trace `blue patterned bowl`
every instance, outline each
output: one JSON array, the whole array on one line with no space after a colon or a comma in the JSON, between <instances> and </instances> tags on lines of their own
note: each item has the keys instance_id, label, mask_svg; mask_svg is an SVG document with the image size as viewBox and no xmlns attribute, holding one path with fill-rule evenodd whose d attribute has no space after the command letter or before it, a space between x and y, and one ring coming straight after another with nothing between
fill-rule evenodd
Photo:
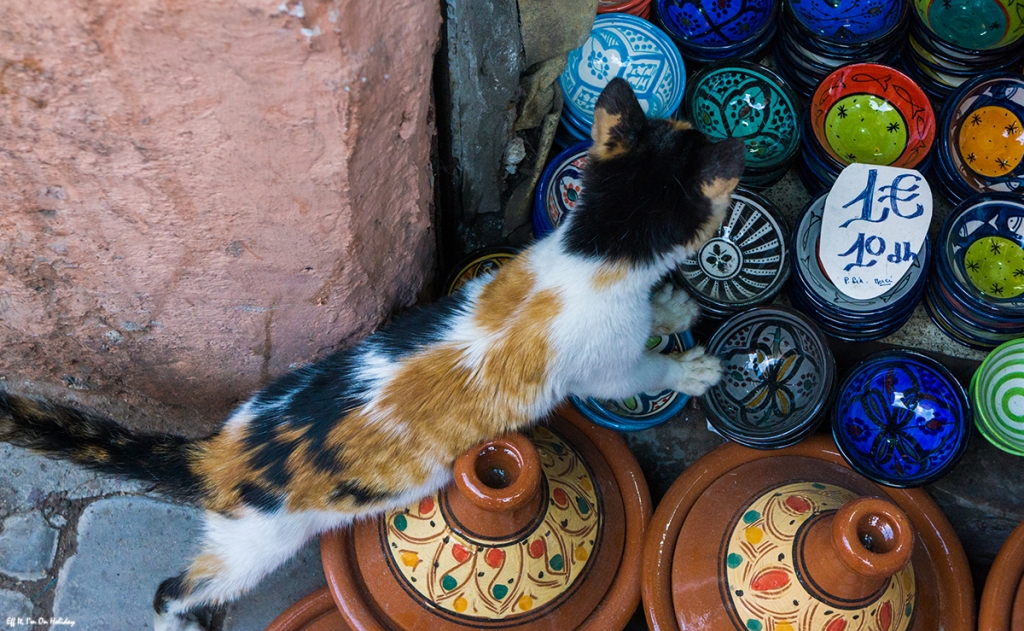
<instances>
[{"instance_id":1,"label":"blue patterned bowl","mask_svg":"<svg viewBox=\"0 0 1024 631\"><path fill-rule=\"evenodd\" d=\"M748 170L776 169L787 166L800 148L800 105L794 92L781 77L759 64L731 60L712 64L703 69L688 82L684 108L695 127L707 136L717 140L734 137L743 139L747 148L746 165Z\"/></svg>"},{"instance_id":2,"label":"blue patterned bowl","mask_svg":"<svg viewBox=\"0 0 1024 631\"><path fill-rule=\"evenodd\" d=\"M972 412L966 393L960 383L943 365L927 356L908 350L889 350L870 356L852 369L839 387L833 418L833 434L840 452L855 470L877 483L898 487L916 487L936 481L947 473L959 460L968 446L972 427Z\"/></svg>"},{"instance_id":3,"label":"blue patterned bowl","mask_svg":"<svg viewBox=\"0 0 1024 631\"><path fill-rule=\"evenodd\" d=\"M788 228L784 220L772 204L762 197L738 188L732 195L732 205L717 232L698 252L694 257L685 261L677 268L676 275L686 286L688 290L702 305L712 307L717 313L733 313L749 307L767 303L779 292L789 275Z\"/></svg>"},{"instance_id":4,"label":"blue patterned bowl","mask_svg":"<svg viewBox=\"0 0 1024 631\"><path fill-rule=\"evenodd\" d=\"M582 178L588 150L591 142L585 141L562 151L549 162L537 185L534 201L532 224L535 238L541 238L556 228L561 222L563 217L574 209L579 201L583 188Z\"/></svg>"},{"instance_id":5,"label":"blue patterned bowl","mask_svg":"<svg viewBox=\"0 0 1024 631\"><path fill-rule=\"evenodd\" d=\"M650 428L665 422L677 414L689 400L690 396L671 390L666 390L661 392L651 393L641 393L622 400L601 400L590 397L583 399L575 396L571 397L572 403L580 413L596 424L619 431L637 431ZM666 336L653 336L648 341L648 351L666 354L676 353L694 347L694 339L689 331Z\"/></svg>"},{"instance_id":6,"label":"blue patterned bowl","mask_svg":"<svg viewBox=\"0 0 1024 631\"><path fill-rule=\"evenodd\" d=\"M836 374L834 358L825 338L816 325L803 314L783 307L769 306L745 311L724 322L707 345L708 352L723 360L723 379L700 398L702 408L712 426L722 435L744 446L763 449L775 449L795 444L815 430L824 418L835 384Z\"/></svg>"},{"instance_id":7,"label":"blue patterned bowl","mask_svg":"<svg viewBox=\"0 0 1024 631\"><path fill-rule=\"evenodd\" d=\"M892 34L900 25L909 5L906 0L796 0L784 3L787 16L791 18L810 35L836 44L847 45L871 44Z\"/></svg>"},{"instance_id":8,"label":"blue patterned bowl","mask_svg":"<svg viewBox=\"0 0 1024 631\"><path fill-rule=\"evenodd\" d=\"M667 30L674 36L696 51L710 51L743 45L761 36L770 26L778 8L778 0L699 0L692 2L685 0L656 0L654 4L657 17Z\"/></svg>"},{"instance_id":9,"label":"blue patterned bowl","mask_svg":"<svg viewBox=\"0 0 1024 631\"><path fill-rule=\"evenodd\" d=\"M682 100L685 88L685 68L683 60L674 43L661 31L649 22L641 18L626 14L603 14L596 17L592 31L583 46L569 52L566 67L559 79L566 105L574 116L582 121L588 130L593 121L594 106L601 92L612 78L622 77L631 85L645 113L652 118L668 118L677 110Z\"/></svg>"}]
</instances>

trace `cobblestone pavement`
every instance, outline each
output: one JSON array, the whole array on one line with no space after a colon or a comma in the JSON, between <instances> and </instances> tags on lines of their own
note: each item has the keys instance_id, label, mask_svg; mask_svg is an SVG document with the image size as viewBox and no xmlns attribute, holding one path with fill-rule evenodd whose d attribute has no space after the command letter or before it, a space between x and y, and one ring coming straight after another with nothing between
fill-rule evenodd
<instances>
[{"instance_id":1,"label":"cobblestone pavement","mask_svg":"<svg viewBox=\"0 0 1024 631\"><path fill-rule=\"evenodd\" d=\"M139 483L107 477L61 461L49 459L0 442L0 630L33 631L68 629L91 631L138 631L152 629L152 598L160 581L181 571L195 550L201 530L201 514L197 509L169 502ZM250 594L228 609L223 631L262 631L283 609L325 582L319 559L319 548L315 541Z\"/></svg>"}]
</instances>

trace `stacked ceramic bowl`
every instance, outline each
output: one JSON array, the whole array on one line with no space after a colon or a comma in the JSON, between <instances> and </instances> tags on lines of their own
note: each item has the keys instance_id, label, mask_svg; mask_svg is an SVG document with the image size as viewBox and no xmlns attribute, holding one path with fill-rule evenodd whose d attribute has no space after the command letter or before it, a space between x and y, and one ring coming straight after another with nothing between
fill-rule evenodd
<instances>
[{"instance_id":1,"label":"stacked ceramic bowl","mask_svg":"<svg viewBox=\"0 0 1024 631\"><path fill-rule=\"evenodd\" d=\"M988 441L1001 450L1024 457L1024 337L1002 344L990 353L975 373L970 384L970 395L975 414L975 426Z\"/></svg>"},{"instance_id":2,"label":"stacked ceramic bowl","mask_svg":"<svg viewBox=\"0 0 1024 631\"><path fill-rule=\"evenodd\" d=\"M951 338L968 346L981 349L989 349L1024 335L1024 196L1011 193L989 193L975 195L964 200L946 218L940 232L937 251L933 263L933 279L925 293L925 303L934 322Z\"/></svg>"},{"instance_id":3,"label":"stacked ceramic bowl","mask_svg":"<svg viewBox=\"0 0 1024 631\"><path fill-rule=\"evenodd\" d=\"M727 2L720 0L654 0L654 16L656 20L678 45L680 51L687 60L700 64L723 59L742 59L756 61L764 55L775 34L779 0L732 0Z\"/></svg>"},{"instance_id":4,"label":"stacked ceramic bowl","mask_svg":"<svg viewBox=\"0 0 1024 631\"><path fill-rule=\"evenodd\" d=\"M770 202L756 194L738 188L732 195L732 205L716 234L690 259L681 264L674 272L674 276L701 305L703 315L722 320L744 309L768 303L780 291L789 275L788 227L778 211Z\"/></svg>"},{"instance_id":5,"label":"stacked ceramic bowl","mask_svg":"<svg viewBox=\"0 0 1024 631\"><path fill-rule=\"evenodd\" d=\"M700 131L712 139L742 138L747 149L745 170L740 182L749 187L760 188L771 186L785 174L800 148L800 117L801 107L794 92L780 76L760 65L748 62L728 60L708 65L689 80L683 104L684 117Z\"/></svg>"},{"instance_id":6,"label":"stacked ceramic bowl","mask_svg":"<svg viewBox=\"0 0 1024 631\"><path fill-rule=\"evenodd\" d=\"M927 171L930 162L936 131L936 119L928 97L916 83L904 74L888 66L870 63L861 63L844 66L830 74L819 85L811 98L802 141L804 160L798 173L810 192L815 193L830 187L844 167L855 162L899 167Z\"/></svg>"},{"instance_id":7,"label":"stacked ceramic bowl","mask_svg":"<svg viewBox=\"0 0 1024 631\"><path fill-rule=\"evenodd\" d=\"M841 66L851 62L877 62L885 64L894 63L904 40L903 34L909 11L909 0L787 0L783 5L779 33L774 50L776 66L802 96L809 97L822 79Z\"/></svg>"},{"instance_id":8,"label":"stacked ceramic bowl","mask_svg":"<svg viewBox=\"0 0 1024 631\"><path fill-rule=\"evenodd\" d=\"M851 369L838 389L832 422L833 436L840 451L849 464L862 475L880 484L897 487L917 487L937 481L954 467L967 449L972 431L972 410L966 393L956 377L941 363L920 353L898 349L878 353L867 358Z\"/></svg>"},{"instance_id":9,"label":"stacked ceramic bowl","mask_svg":"<svg viewBox=\"0 0 1024 631\"><path fill-rule=\"evenodd\" d=\"M883 338L895 332L904 325L923 296L927 283L929 243L926 237L922 250L916 257L909 271L885 293L873 299L857 299L844 294L829 277L819 260L819 243L821 236L822 217L827 195L821 194L810 202L801 213L794 236L791 254L793 271L789 289L790 300L793 306L813 318L823 331L831 337L848 341L868 341Z\"/></svg>"},{"instance_id":10,"label":"stacked ceramic bowl","mask_svg":"<svg viewBox=\"0 0 1024 631\"><path fill-rule=\"evenodd\" d=\"M723 379L700 398L702 409L712 427L723 436L744 446L763 449L775 449L795 444L813 432L823 420L830 403L836 376L835 362L827 342L814 323L802 314L780 307L768 306L747 310L731 318L720 326L707 345L707 352L718 357L723 361Z\"/></svg>"},{"instance_id":11,"label":"stacked ceramic bowl","mask_svg":"<svg viewBox=\"0 0 1024 631\"><path fill-rule=\"evenodd\" d=\"M979 192L1007 192L1024 190L1024 75L1008 72L985 73L962 85L945 104L942 112L934 179L950 199L957 201Z\"/></svg>"},{"instance_id":12,"label":"stacked ceramic bowl","mask_svg":"<svg viewBox=\"0 0 1024 631\"><path fill-rule=\"evenodd\" d=\"M1018 68L1024 48L1024 14L1017 0L914 0L909 37L903 55L904 68L938 101L944 100L961 84L980 73Z\"/></svg>"},{"instance_id":13,"label":"stacked ceramic bowl","mask_svg":"<svg viewBox=\"0 0 1024 631\"><path fill-rule=\"evenodd\" d=\"M627 13L645 19L649 19L651 15L651 0L599 0L597 10L597 14L613 13Z\"/></svg>"},{"instance_id":14,"label":"stacked ceramic bowl","mask_svg":"<svg viewBox=\"0 0 1024 631\"><path fill-rule=\"evenodd\" d=\"M501 266L510 261L518 254L519 249L506 246L494 246L479 249L470 253L455 265L448 274L444 286L446 295L451 295L455 293L472 280L479 277L495 273Z\"/></svg>"},{"instance_id":15,"label":"stacked ceramic bowl","mask_svg":"<svg viewBox=\"0 0 1024 631\"><path fill-rule=\"evenodd\" d=\"M612 78L621 77L629 82L646 114L652 118L669 118L678 110L684 96L686 79L684 62L676 46L662 31L646 20L629 14L611 13L596 16L592 31L583 46L569 52L566 67L559 79L564 101L556 142L566 147L589 138L594 115L594 107L603 89Z\"/></svg>"},{"instance_id":16,"label":"stacked ceramic bowl","mask_svg":"<svg viewBox=\"0 0 1024 631\"><path fill-rule=\"evenodd\" d=\"M665 422L680 412L689 400L690 396L671 390L658 392L640 393L620 400L601 400L590 397L584 399L574 396L570 398L574 407L589 420L601 426L620 431L637 431L650 428ZM681 352L694 346L694 340L690 331L664 336L653 336L648 341L646 350L668 355Z\"/></svg>"},{"instance_id":17,"label":"stacked ceramic bowl","mask_svg":"<svg viewBox=\"0 0 1024 631\"><path fill-rule=\"evenodd\" d=\"M587 152L591 143L586 141L565 149L551 160L546 167L536 187L532 216L532 225L534 237L539 239L551 232L559 225L566 214L574 210L579 201L583 188L583 171L587 158Z\"/></svg>"}]
</instances>

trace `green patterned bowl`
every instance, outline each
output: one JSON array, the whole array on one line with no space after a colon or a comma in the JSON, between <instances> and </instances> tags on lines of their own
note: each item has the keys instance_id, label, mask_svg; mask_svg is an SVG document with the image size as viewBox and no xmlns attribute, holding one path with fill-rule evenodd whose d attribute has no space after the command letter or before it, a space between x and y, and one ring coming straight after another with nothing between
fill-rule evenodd
<instances>
[{"instance_id":1,"label":"green patterned bowl","mask_svg":"<svg viewBox=\"0 0 1024 631\"><path fill-rule=\"evenodd\" d=\"M684 104L684 108L695 127L709 137L718 140L734 137L744 140L747 149L746 167L753 170L775 169L787 165L796 154L800 145L799 102L791 87L777 74L758 64L736 60L727 60L709 65L689 81Z\"/></svg>"},{"instance_id":2,"label":"green patterned bowl","mask_svg":"<svg viewBox=\"0 0 1024 631\"><path fill-rule=\"evenodd\" d=\"M969 51L990 51L1004 48L1020 41L1024 33L1024 6L1017 0L915 0L914 4L918 16L928 30L942 41L959 49Z\"/></svg>"},{"instance_id":3,"label":"green patterned bowl","mask_svg":"<svg viewBox=\"0 0 1024 631\"><path fill-rule=\"evenodd\" d=\"M1024 337L1001 344L990 353L975 373L970 385L970 395L976 412L975 423L979 432L997 448L1015 455L1024 456Z\"/></svg>"}]
</instances>

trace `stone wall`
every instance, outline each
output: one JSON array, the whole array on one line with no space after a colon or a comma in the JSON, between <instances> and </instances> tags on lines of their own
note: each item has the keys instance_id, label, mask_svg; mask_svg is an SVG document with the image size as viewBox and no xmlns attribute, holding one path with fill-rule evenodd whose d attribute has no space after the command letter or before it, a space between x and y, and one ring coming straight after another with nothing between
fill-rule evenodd
<instances>
[{"instance_id":1,"label":"stone wall","mask_svg":"<svg viewBox=\"0 0 1024 631\"><path fill-rule=\"evenodd\" d=\"M219 422L234 403L274 376L367 334L396 308L414 302L429 276L434 255L430 162L430 74L440 23L436 1L400 0L385 3L343 0L201 2L197 0L37 0L0 3L0 375L5 388L49 393L123 415L127 423L201 433Z\"/></svg>"}]
</instances>

